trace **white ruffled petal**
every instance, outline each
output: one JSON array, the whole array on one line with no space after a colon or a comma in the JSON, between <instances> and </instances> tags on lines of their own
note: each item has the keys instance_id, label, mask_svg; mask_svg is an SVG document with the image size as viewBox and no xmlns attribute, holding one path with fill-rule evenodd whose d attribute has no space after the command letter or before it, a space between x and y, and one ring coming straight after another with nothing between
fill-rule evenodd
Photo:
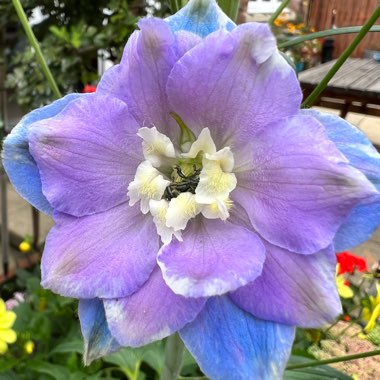
<instances>
[{"instance_id":1,"label":"white ruffled petal","mask_svg":"<svg viewBox=\"0 0 380 380\"><path fill-rule=\"evenodd\" d=\"M140 200L141 211L145 214L149 212L149 200L160 200L164 193L165 189L170 183L170 181L164 179L158 170L154 168L149 161L144 161L138 166L134 180L130 183L128 187L129 205L132 206Z\"/></svg>"},{"instance_id":2,"label":"white ruffled petal","mask_svg":"<svg viewBox=\"0 0 380 380\"><path fill-rule=\"evenodd\" d=\"M196 202L203 204L212 204L218 200L224 200L228 198L231 191L235 188L237 183L235 174L231 173L227 173L222 170L221 165L219 161L211 160L204 158L203 161L203 168L200 174L200 180L195 192L195 196Z\"/></svg>"},{"instance_id":3,"label":"white ruffled petal","mask_svg":"<svg viewBox=\"0 0 380 380\"><path fill-rule=\"evenodd\" d=\"M232 171L234 167L234 159L233 154L230 149L229 147L226 147L213 154L206 154L205 157L206 159L219 162L221 169L225 172L232 172Z\"/></svg>"},{"instance_id":4,"label":"white ruffled petal","mask_svg":"<svg viewBox=\"0 0 380 380\"><path fill-rule=\"evenodd\" d=\"M139 129L138 134L143 140L142 144L144 157L155 167L159 167L164 164L167 158L176 158L174 146L168 137L157 130L156 127L150 128L143 127Z\"/></svg>"},{"instance_id":5,"label":"white ruffled petal","mask_svg":"<svg viewBox=\"0 0 380 380\"><path fill-rule=\"evenodd\" d=\"M153 217L153 221L156 226L157 232L160 236L163 244L170 244L173 235L180 241L182 242L181 231L174 231L174 229L166 226L166 217L167 211L169 207L169 202L166 200L158 200L160 201L153 200L149 200L149 208L151 213Z\"/></svg>"},{"instance_id":6,"label":"white ruffled petal","mask_svg":"<svg viewBox=\"0 0 380 380\"><path fill-rule=\"evenodd\" d=\"M210 204L204 205L202 209L202 215L207 218L210 219L217 219L226 220L229 216L229 209L230 209L232 205L232 201L228 199L224 200L224 201L217 199L214 203Z\"/></svg>"},{"instance_id":7,"label":"white ruffled petal","mask_svg":"<svg viewBox=\"0 0 380 380\"><path fill-rule=\"evenodd\" d=\"M193 218L201 212L201 206L195 200L195 195L189 192L184 192L186 193L181 193L178 197L174 198L170 201L166 216L166 225L172 228L176 231L185 229L187 224L189 220Z\"/></svg>"},{"instance_id":8,"label":"white ruffled petal","mask_svg":"<svg viewBox=\"0 0 380 380\"><path fill-rule=\"evenodd\" d=\"M198 154L198 153L202 151L205 153L214 154L216 151L216 147L212 138L210 132L208 128L204 128L199 135L196 141L192 144L190 149L188 153L184 153L183 152L182 157L187 158L195 158Z\"/></svg>"}]
</instances>

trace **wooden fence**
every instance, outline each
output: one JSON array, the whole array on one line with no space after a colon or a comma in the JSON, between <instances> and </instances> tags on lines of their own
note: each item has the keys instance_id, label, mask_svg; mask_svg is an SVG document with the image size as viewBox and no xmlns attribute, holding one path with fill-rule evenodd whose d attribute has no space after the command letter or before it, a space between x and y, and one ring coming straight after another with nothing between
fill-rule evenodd
<instances>
[{"instance_id":1,"label":"wooden fence","mask_svg":"<svg viewBox=\"0 0 380 380\"><path fill-rule=\"evenodd\" d=\"M332 26L333 13L335 9L336 14L334 23L336 27L355 26L362 25L366 22L377 6L380 6L380 0L309 0L309 8L308 25L318 30L330 29ZM354 52L352 57L362 57L365 49L380 50L380 32L375 33L369 33ZM334 57L338 57L354 38L353 34L349 35L343 35L334 37L335 41L334 47ZM380 25L380 19L376 22Z\"/></svg>"}]
</instances>

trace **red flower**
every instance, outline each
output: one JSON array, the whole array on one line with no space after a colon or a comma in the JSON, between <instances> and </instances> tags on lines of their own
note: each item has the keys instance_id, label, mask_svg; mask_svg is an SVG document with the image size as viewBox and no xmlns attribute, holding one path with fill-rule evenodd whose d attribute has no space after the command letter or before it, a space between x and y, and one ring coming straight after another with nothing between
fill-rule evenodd
<instances>
[{"instance_id":1,"label":"red flower","mask_svg":"<svg viewBox=\"0 0 380 380\"><path fill-rule=\"evenodd\" d=\"M337 261L339 264L339 273L337 274L349 273L353 274L355 270L357 270L361 272L367 271L367 264L364 258L357 256L354 255L348 252L341 252L336 255L337 257Z\"/></svg>"},{"instance_id":2,"label":"red flower","mask_svg":"<svg viewBox=\"0 0 380 380\"><path fill-rule=\"evenodd\" d=\"M96 91L96 86L91 85L87 84L84 86L84 90L83 88L82 93L92 93Z\"/></svg>"}]
</instances>

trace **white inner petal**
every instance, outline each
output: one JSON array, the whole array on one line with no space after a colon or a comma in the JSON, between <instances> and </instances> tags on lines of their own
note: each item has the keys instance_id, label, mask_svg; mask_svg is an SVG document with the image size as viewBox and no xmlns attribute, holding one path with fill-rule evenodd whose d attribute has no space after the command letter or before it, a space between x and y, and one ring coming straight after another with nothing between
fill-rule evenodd
<instances>
[{"instance_id":1,"label":"white inner petal","mask_svg":"<svg viewBox=\"0 0 380 380\"><path fill-rule=\"evenodd\" d=\"M226 220L229 216L229 210L232 206L232 202L231 200L227 198L228 199L222 200L217 199L214 203L204 205L202 209L202 215L208 219L217 219Z\"/></svg>"},{"instance_id":2,"label":"white inner petal","mask_svg":"<svg viewBox=\"0 0 380 380\"><path fill-rule=\"evenodd\" d=\"M143 140L142 147L143 145L143 153L145 158L152 163L153 166L158 168L165 162L165 158L175 158L175 151L174 146L170 140L167 136L157 131L156 127L150 128L143 127L139 129L138 134Z\"/></svg>"},{"instance_id":3,"label":"white inner petal","mask_svg":"<svg viewBox=\"0 0 380 380\"><path fill-rule=\"evenodd\" d=\"M199 135L197 139L192 145L188 153L182 153L182 157L189 158L195 158L198 154L199 152L203 151L204 153L208 153L212 154L216 152L216 147L212 139L210 132L208 128L204 128Z\"/></svg>"},{"instance_id":4,"label":"white inner petal","mask_svg":"<svg viewBox=\"0 0 380 380\"><path fill-rule=\"evenodd\" d=\"M164 244L169 244L174 237L181 241L181 231L185 229L190 220L200 214L205 218L226 220L229 216L229 211L233 205L229 197L236 186L236 177L233 172L234 166L234 157L229 146L218 151L207 127L203 129L196 140L192 143L188 152L176 152L173 144L169 138L154 128L140 128L138 134L143 140L142 144L145 160L138 166L134 180L128 186L129 203L131 207L139 201L141 210L145 214L150 212L152 216L159 236Z\"/></svg>"},{"instance_id":5,"label":"white inner petal","mask_svg":"<svg viewBox=\"0 0 380 380\"><path fill-rule=\"evenodd\" d=\"M176 231L185 229L187 224L189 220L193 218L201 212L201 207L195 200L195 195L186 191L185 193L181 193L178 197L174 198L170 201L166 216L166 225L172 228Z\"/></svg>"},{"instance_id":6,"label":"white inner petal","mask_svg":"<svg viewBox=\"0 0 380 380\"><path fill-rule=\"evenodd\" d=\"M210 160L204 157L203 162L203 168L200 174L200 179L196 191L196 202L204 204L211 204L217 201L223 201L228 198L230 192L235 188L237 183L235 174L231 173L227 173L223 171L220 162L216 160Z\"/></svg>"},{"instance_id":7,"label":"white inner petal","mask_svg":"<svg viewBox=\"0 0 380 380\"><path fill-rule=\"evenodd\" d=\"M181 231L176 231L171 227L166 226L166 217L167 211L169 207L169 201L163 199L158 201L154 200L149 200L149 208L151 213L153 217L153 222L156 224L157 232L160 236L163 244L168 244L172 239L173 234L179 241L182 241Z\"/></svg>"},{"instance_id":8,"label":"white inner petal","mask_svg":"<svg viewBox=\"0 0 380 380\"><path fill-rule=\"evenodd\" d=\"M149 200L160 200L164 193L165 189L170 183L170 181L164 179L161 173L155 168L152 165L149 161L144 161L138 166L134 180L130 183L128 187L129 205L132 206L140 200L141 211L145 214L149 212Z\"/></svg>"}]
</instances>

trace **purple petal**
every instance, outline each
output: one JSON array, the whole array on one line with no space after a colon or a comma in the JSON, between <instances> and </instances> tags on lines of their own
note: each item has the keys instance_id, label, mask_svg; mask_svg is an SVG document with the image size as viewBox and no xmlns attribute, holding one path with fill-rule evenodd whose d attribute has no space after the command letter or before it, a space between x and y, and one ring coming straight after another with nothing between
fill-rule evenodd
<instances>
[{"instance_id":1,"label":"purple petal","mask_svg":"<svg viewBox=\"0 0 380 380\"><path fill-rule=\"evenodd\" d=\"M28 132L33 123L53 117L63 110L66 106L79 97L85 96L81 94L70 94L44 107L35 110L26 115L17 125L7 137L4 141L2 155L4 167L12 184L19 193L24 198L35 207L41 211L50 215L53 211L51 206L43 194L40 176L36 163L29 151L28 138Z\"/></svg>"},{"instance_id":2,"label":"purple petal","mask_svg":"<svg viewBox=\"0 0 380 380\"><path fill-rule=\"evenodd\" d=\"M78 310L82 333L84 340L84 354L83 356L85 365L89 365L94 360L119 350L121 347L118 343L112 336L109 330L105 316L104 306L102 301L98 299L89 299L87 300L80 300Z\"/></svg>"},{"instance_id":3,"label":"purple petal","mask_svg":"<svg viewBox=\"0 0 380 380\"><path fill-rule=\"evenodd\" d=\"M130 208L126 203L105 212L84 217L78 218L62 214L56 215L56 225L48 235L42 260L42 285L64 296L78 298L107 298L124 297L136 291L147 280L155 265L155 259L159 246L159 241L154 224L150 218L142 215L139 207Z\"/></svg>"},{"instance_id":4,"label":"purple petal","mask_svg":"<svg viewBox=\"0 0 380 380\"><path fill-rule=\"evenodd\" d=\"M192 222L183 233L183 242L174 239L169 245L162 247L158 257L158 263L162 270L165 281L175 293L189 297L204 297L224 294L248 283L260 275L265 257L265 250L260 238L254 233L243 227L219 220L212 220L200 219Z\"/></svg>"},{"instance_id":5,"label":"purple petal","mask_svg":"<svg viewBox=\"0 0 380 380\"><path fill-rule=\"evenodd\" d=\"M282 379L286 364L289 357L294 337L294 328L292 327L258 319L238 308L228 297L224 296L210 299L203 310L195 320L180 331L181 338L198 363L202 371L210 378L214 380L244 380L248 379L269 380Z\"/></svg>"},{"instance_id":6,"label":"purple petal","mask_svg":"<svg viewBox=\"0 0 380 380\"><path fill-rule=\"evenodd\" d=\"M178 59L181 57L198 44L202 41L202 38L197 35L190 32L184 31L180 31L175 34L176 42L177 53Z\"/></svg>"},{"instance_id":7,"label":"purple petal","mask_svg":"<svg viewBox=\"0 0 380 380\"><path fill-rule=\"evenodd\" d=\"M131 346L135 347L144 345L164 338L179 330L186 324L194 320L205 304L206 300L201 298L195 299L187 298L174 294L164 281L160 269L156 267L149 279L137 292L128 297L111 300L104 300L106 315L111 334L116 337L119 343L125 346Z\"/></svg>"},{"instance_id":8,"label":"purple petal","mask_svg":"<svg viewBox=\"0 0 380 380\"><path fill-rule=\"evenodd\" d=\"M204 127L209 128L218 148L222 148L227 143L233 146L246 144L246 138L251 139L253 132L274 120L297 113L301 102L301 91L294 71L277 52L275 39L267 25L250 23L236 27L231 33L224 31L216 32L210 35L177 62L173 68L167 84L167 91L172 111L176 112L197 136Z\"/></svg>"},{"instance_id":9,"label":"purple petal","mask_svg":"<svg viewBox=\"0 0 380 380\"><path fill-rule=\"evenodd\" d=\"M246 166L236 169L238 187L231 193L231 197L245 208L256 231L271 243L291 251L308 254L315 253L331 244L335 234L354 206L378 192L362 173L348 165L333 143L327 138L323 127L313 118L305 116L296 116L268 125L266 129L256 135L254 140L249 147L251 152L246 158Z\"/></svg>"},{"instance_id":10,"label":"purple petal","mask_svg":"<svg viewBox=\"0 0 380 380\"><path fill-rule=\"evenodd\" d=\"M138 165L140 161L141 140L136 134L138 127L135 121L129 115L125 104L116 98L92 94L80 98L72 102L60 113L54 117L34 124L30 129L29 137L31 154L37 163L41 176L43 193L55 210L76 216L88 215L106 210L127 201L128 184L133 180Z\"/></svg>"},{"instance_id":11,"label":"purple petal","mask_svg":"<svg viewBox=\"0 0 380 380\"><path fill-rule=\"evenodd\" d=\"M335 272L336 263L335 254L332 247L308 256L296 254L270 244L266 242L266 259L262 273L256 280L244 287L240 288L231 295L232 300L240 307L249 312L258 318L294 326L299 326L309 328L316 328L333 321L341 312L341 303L336 289Z\"/></svg>"},{"instance_id":12,"label":"purple petal","mask_svg":"<svg viewBox=\"0 0 380 380\"><path fill-rule=\"evenodd\" d=\"M134 32L128 41L120 64L106 72L99 84L97 92L111 94L126 102L131 113L141 126L155 126L162 132L168 134L168 127L173 121L170 116L165 89L166 82L174 63L178 60L176 40L167 23L163 20L155 18L146 18L139 21L138 25L141 31Z\"/></svg>"},{"instance_id":13,"label":"purple petal","mask_svg":"<svg viewBox=\"0 0 380 380\"><path fill-rule=\"evenodd\" d=\"M350 164L362 172L375 186L380 192L380 155L366 136L360 130L343 119L334 115L321 113L315 110L302 110L303 113L314 117L322 123L326 129L328 136L336 145L349 161ZM380 198L378 195L371 204L360 205L355 208L339 229L334 239L334 245L337 252L344 251L360 244L369 239L373 233L380 224Z\"/></svg>"}]
</instances>

